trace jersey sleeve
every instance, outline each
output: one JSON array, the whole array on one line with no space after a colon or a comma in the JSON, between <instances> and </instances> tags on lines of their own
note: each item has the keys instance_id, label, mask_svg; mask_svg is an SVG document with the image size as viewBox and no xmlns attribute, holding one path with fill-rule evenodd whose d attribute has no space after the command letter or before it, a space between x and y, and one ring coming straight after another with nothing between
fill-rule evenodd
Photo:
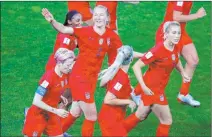
<instances>
[{"instance_id":1,"label":"jersey sleeve","mask_svg":"<svg viewBox=\"0 0 212 137\"><path fill-rule=\"evenodd\" d=\"M108 85L108 92L110 92L116 96L118 96L119 92L123 87L124 83L125 85L125 80L121 77L114 77L114 79L112 79Z\"/></svg>"},{"instance_id":2,"label":"jersey sleeve","mask_svg":"<svg viewBox=\"0 0 212 137\"><path fill-rule=\"evenodd\" d=\"M155 61L157 58L156 51L157 53L157 48L153 47L153 48L148 51L148 52L144 54L145 55L141 57L140 60L146 65L147 65Z\"/></svg>"},{"instance_id":3,"label":"jersey sleeve","mask_svg":"<svg viewBox=\"0 0 212 137\"><path fill-rule=\"evenodd\" d=\"M44 87L42 88L49 89L50 88L52 84L52 80L53 78L51 74L47 72L48 73L45 73L42 77L39 82L39 86Z\"/></svg>"},{"instance_id":4,"label":"jersey sleeve","mask_svg":"<svg viewBox=\"0 0 212 137\"><path fill-rule=\"evenodd\" d=\"M174 10L177 11L182 12L183 10L184 2L182 1L175 1L174 4Z\"/></svg>"},{"instance_id":5,"label":"jersey sleeve","mask_svg":"<svg viewBox=\"0 0 212 137\"><path fill-rule=\"evenodd\" d=\"M123 45L121 40L119 36L114 32L114 36L115 37L111 38L110 45L109 49L107 55L108 53L108 65L111 65L114 61L116 57L118 49Z\"/></svg>"},{"instance_id":6,"label":"jersey sleeve","mask_svg":"<svg viewBox=\"0 0 212 137\"><path fill-rule=\"evenodd\" d=\"M54 50L55 53L59 48L66 48L72 50L74 50L76 47L75 37L73 36L72 36L65 34L58 34L57 39Z\"/></svg>"}]
</instances>

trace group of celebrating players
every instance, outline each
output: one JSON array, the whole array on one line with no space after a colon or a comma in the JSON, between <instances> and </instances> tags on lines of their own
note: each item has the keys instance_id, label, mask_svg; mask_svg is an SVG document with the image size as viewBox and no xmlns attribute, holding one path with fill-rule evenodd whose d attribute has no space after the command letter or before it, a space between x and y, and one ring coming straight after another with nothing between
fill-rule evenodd
<instances>
[{"instance_id":1,"label":"group of celebrating players","mask_svg":"<svg viewBox=\"0 0 212 137\"><path fill-rule=\"evenodd\" d=\"M58 32L54 50L47 63L45 72L40 80L39 85L35 93L32 105L27 112L23 129L24 136L41 136L43 133L49 136L69 136L65 133L74 123L77 118L83 113L85 117L82 127L81 136L93 136L94 129L94 125L97 119L103 136L125 136L140 122L146 119L152 110L160 122L156 132L156 136L168 136L170 127L172 123L172 117L166 96L164 92L172 71L175 67L182 76L182 86L177 98L181 102L186 103L192 106L200 106L200 102L195 100L189 93L189 89L193 74L198 63L198 55L195 47L191 39L185 30L186 22L201 18L206 15L204 8L200 8L196 13L190 14L191 7L193 2L174 1L168 3L165 17L163 22L157 30L155 45L148 52L144 53L135 52L131 46L123 45L118 33L117 20L116 14L118 1L97 1L94 10L90 9L89 2L85 2L69 1L68 6L69 11L66 15L64 24L57 22L47 8L42 9L42 14L45 18ZM94 95L98 78L100 81L100 86L106 88L106 92L102 106L98 116L95 103ZM132 67L138 82L137 86L133 88L130 83L128 72L131 63L134 58L138 58L137 62ZM108 58L108 68L101 71L101 67L106 53ZM126 117L126 108L128 105L132 111L138 106L136 112ZM181 54L187 62L184 68L179 58ZM148 64L148 70L143 74L141 69ZM79 53L76 57L73 51L75 48L79 48ZM139 4L139 2L128 2L134 4ZM82 26L83 21L88 26Z\"/></svg>"}]
</instances>

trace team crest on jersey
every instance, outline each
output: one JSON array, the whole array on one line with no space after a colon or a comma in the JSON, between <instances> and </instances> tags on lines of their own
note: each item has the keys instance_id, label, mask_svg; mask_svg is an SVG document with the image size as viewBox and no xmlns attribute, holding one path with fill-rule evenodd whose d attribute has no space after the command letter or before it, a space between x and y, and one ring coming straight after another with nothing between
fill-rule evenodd
<instances>
[{"instance_id":1,"label":"team crest on jersey","mask_svg":"<svg viewBox=\"0 0 212 137\"><path fill-rule=\"evenodd\" d=\"M85 97L86 99L90 99L90 93L89 92L85 92Z\"/></svg>"},{"instance_id":2,"label":"team crest on jersey","mask_svg":"<svg viewBox=\"0 0 212 137\"><path fill-rule=\"evenodd\" d=\"M34 131L32 136L35 137L37 137L38 136L38 132L36 131Z\"/></svg>"},{"instance_id":3,"label":"team crest on jersey","mask_svg":"<svg viewBox=\"0 0 212 137\"><path fill-rule=\"evenodd\" d=\"M104 38L100 38L99 40L99 44L102 45L104 40L102 39Z\"/></svg>"},{"instance_id":4,"label":"team crest on jersey","mask_svg":"<svg viewBox=\"0 0 212 137\"><path fill-rule=\"evenodd\" d=\"M64 87L64 81L61 81L61 86Z\"/></svg>"},{"instance_id":5,"label":"team crest on jersey","mask_svg":"<svg viewBox=\"0 0 212 137\"><path fill-rule=\"evenodd\" d=\"M162 95L160 95L160 101L164 101L164 96Z\"/></svg>"},{"instance_id":6,"label":"team crest on jersey","mask_svg":"<svg viewBox=\"0 0 212 137\"><path fill-rule=\"evenodd\" d=\"M176 57L175 58L175 54L172 54L172 60L175 61Z\"/></svg>"},{"instance_id":7,"label":"team crest on jersey","mask_svg":"<svg viewBox=\"0 0 212 137\"><path fill-rule=\"evenodd\" d=\"M107 38L107 44L109 47L110 43L110 38Z\"/></svg>"}]
</instances>

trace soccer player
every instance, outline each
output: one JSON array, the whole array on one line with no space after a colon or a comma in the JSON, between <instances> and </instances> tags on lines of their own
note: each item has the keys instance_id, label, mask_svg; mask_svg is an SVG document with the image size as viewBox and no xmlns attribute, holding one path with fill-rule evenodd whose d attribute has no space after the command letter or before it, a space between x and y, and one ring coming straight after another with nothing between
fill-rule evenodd
<instances>
[{"instance_id":1,"label":"soccer player","mask_svg":"<svg viewBox=\"0 0 212 137\"><path fill-rule=\"evenodd\" d=\"M92 17L92 13L93 13L91 8L89 4L89 1L68 1L68 9L69 11L74 10L78 11L82 16L82 20L87 24L90 26L93 24Z\"/></svg>"},{"instance_id":2,"label":"soccer player","mask_svg":"<svg viewBox=\"0 0 212 137\"><path fill-rule=\"evenodd\" d=\"M56 63L54 57L55 52L60 48L66 48L73 51L77 46L77 40L75 36L67 35L69 34L58 33L56 37L55 45L54 46L54 50L52 54L50 56L48 61L46 65L46 70L50 70L55 67ZM64 24L64 26L71 27L82 27L82 17L80 13L75 10L71 10L73 11L69 11L66 15L66 18Z\"/></svg>"},{"instance_id":3,"label":"soccer player","mask_svg":"<svg viewBox=\"0 0 212 137\"><path fill-rule=\"evenodd\" d=\"M100 71L103 60L107 52L113 52L117 53L117 49L123 45L119 37L115 32L110 29L106 27L108 20L108 16L109 14L104 6L97 6L94 8L93 19L94 24L93 26L78 28L67 27L60 23L55 20L52 15L47 9L43 9L42 13L46 20L51 23L55 29L62 33L70 34L74 35L78 38L79 54L76 62L74 66L71 74L69 78L71 81L69 84L74 102L73 102L69 117L69 122L68 126L63 126L63 130L66 131L72 123L73 124L80 112L83 112L85 116L85 119L82 126L82 136L93 136L94 125L97 118L97 112L95 103L94 98L94 93L96 86L99 71ZM115 60L115 56L109 61L110 65ZM115 53L111 55L116 55ZM110 44L113 43L113 45Z\"/></svg>"},{"instance_id":4,"label":"soccer player","mask_svg":"<svg viewBox=\"0 0 212 137\"><path fill-rule=\"evenodd\" d=\"M170 21L165 23L163 27L164 36L164 40L162 43L158 43L133 65L133 70L137 79L139 83L135 88L136 92L141 92L141 102L136 112L128 117L128 118L124 120L124 126L128 133L132 128L136 126L138 122L145 120L152 110L155 115L159 119L160 123L157 130L156 136L168 136L169 130L172 123L172 118L169 106L164 92L165 88L168 83L169 78L172 71L175 68L180 72L184 80L188 82L189 78L185 73L180 60L179 59L179 51L176 45L179 41L181 36L181 31L180 24L174 21ZM141 68L149 64L149 67L145 74L142 76Z\"/></svg>"},{"instance_id":5,"label":"soccer player","mask_svg":"<svg viewBox=\"0 0 212 137\"><path fill-rule=\"evenodd\" d=\"M48 61L46 65L46 71L49 70L50 70L55 67L56 63L55 58L54 60L54 55L56 51L60 48L66 48L70 50L74 51L74 50L77 46L77 40L75 36L67 35L69 34L58 33L57 35L55 44L53 53L50 56ZM66 14L65 23L64 21L64 26L71 27L82 27L82 15L78 12L75 10L71 10ZM59 108L68 110L68 107L71 105L72 101L72 97L71 97L69 89L67 89L63 94L61 97L61 103L59 104Z\"/></svg>"},{"instance_id":6,"label":"soccer player","mask_svg":"<svg viewBox=\"0 0 212 137\"><path fill-rule=\"evenodd\" d=\"M63 109L58 109L57 106L60 100L60 98L65 89L68 88L68 74L72 68L72 63L73 65L75 57L74 52L64 48L59 48L56 52L55 54L56 66L50 70L46 71L40 80L39 85L36 91L33 101L32 105L29 109L26 118L25 123L23 129L23 134L26 136L39 136L43 133L47 134L49 136L63 136L63 130L62 132L60 117L64 118L67 117L69 112Z\"/></svg>"},{"instance_id":7,"label":"soccer player","mask_svg":"<svg viewBox=\"0 0 212 137\"><path fill-rule=\"evenodd\" d=\"M156 43L163 41L163 35L162 28L163 24L167 21L176 21L180 22L180 23L182 34L181 38L178 45L181 53L185 60L186 60L186 64L184 68L189 77L192 79L194 72L199 61L198 55L195 47L192 40L185 30L186 23L190 21L199 19L205 16L207 14L206 13L203 7L199 9L196 13L192 14L190 14L191 9L192 5L193 2L189 1L176 1L178 2L171 1L173 2L168 2L166 13L164 20L164 21L160 26L156 33ZM182 85L180 91L178 95L178 101L189 104L189 105L194 106L200 106L200 102L196 100L194 100L192 96L189 93L189 89L191 81L187 82L182 81Z\"/></svg>"},{"instance_id":8,"label":"soccer player","mask_svg":"<svg viewBox=\"0 0 212 137\"><path fill-rule=\"evenodd\" d=\"M121 62L121 66L116 69L118 69L117 73L113 74L116 76L110 76L113 77L112 80L109 81L107 85L107 92L104 99L104 102L98 116L98 121L100 125L100 128L102 132L102 136L124 136L127 134L125 130L122 126L120 126L121 122L124 120L126 113L126 108L128 104L132 111L135 109L136 105L134 101L130 100L130 94L132 90L130 83L130 80L127 73L131 62L132 62L133 58L133 49L129 46L123 46L119 49L119 53L124 54L124 58ZM108 82L103 79L105 78L101 79L100 86L103 86Z\"/></svg>"}]
</instances>

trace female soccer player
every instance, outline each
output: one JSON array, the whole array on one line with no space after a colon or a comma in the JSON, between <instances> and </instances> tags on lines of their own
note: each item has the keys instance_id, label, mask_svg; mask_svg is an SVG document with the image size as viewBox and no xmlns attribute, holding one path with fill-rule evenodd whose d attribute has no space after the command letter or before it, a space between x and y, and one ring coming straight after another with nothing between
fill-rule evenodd
<instances>
[{"instance_id":1,"label":"female soccer player","mask_svg":"<svg viewBox=\"0 0 212 137\"><path fill-rule=\"evenodd\" d=\"M56 66L51 70L46 71L45 73L40 80L39 85L37 89L34 97L32 106L29 109L26 118L23 130L23 134L26 136L39 136L43 133L47 134L49 136L63 136L62 126L61 124L60 117L64 118L67 117L69 112L63 109L57 109L57 106L60 100L60 98L65 89L68 88L68 74L72 68L72 64L74 63L75 56L73 52L67 49L63 48L59 48L56 52L55 54Z\"/></svg>"},{"instance_id":2,"label":"female soccer player","mask_svg":"<svg viewBox=\"0 0 212 137\"><path fill-rule=\"evenodd\" d=\"M125 129L121 126L120 125L123 120L124 120L126 113L126 108L128 104L132 111L134 110L136 106L135 102L129 99L131 96L130 94L132 90L130 83L130 80L127 73L131 62L132 62L133 58L133 49L129 46L123 46L119 49L119 53L124 54L124 58L121 62L122 65L118 69L117 73L114 73L114 78L108 82L107 86L107 91L106 95L104 99L104 102L101 109L99 114L98 119L102 133L102 136L123 136L127 135ZM99 86L104 86L107 82L104 78L102 78L100 83L101 85Z\"/></svg>"},{"instance_id":3,"label":"female soccer player","mask_svg":"<svg viewBox=\"0 0 212 137\"><path fill-rule=\"evenodd\" d=\"M56 39L53 53L50 56L48 61L46 65L46 71L49 70L50 70L55 67L56 63L55 59L54 58L55 52L60 48L66 48L73 51L77 46L77 38L75 36L67 35L69 34L58 33ZM82 17L80 13L75 10L71 10L66 14L65 23L64 21L64 26L71 27L82 27ZM61 103L59 104L59 108L62 108L67 110L70 105L71 105L72 101L72 97L71 97L69 89L67 89L63 94L61 97L62 99Z\"/></svg>"},{"instance_id":4,"label":"female soccer player","mask_svg":"<svg viewBox=\"0 0 212 137\"><path fill-rule=\"evenodd\" d=\"M46 20L52 24L55 29L62 33L70 34L74 35L78 38L79 54L76 62L74 66L71 74L69 78L71 81L69 84L74 102L71 109L69 117L69 122L68 126L63 126L64 131L66 131L70 125L74 122L81 111L84 113L85 117L82 127L82 136L93 136L94 124L97 119L97 115L96 106L94 100L94 93L98 76L105 54L110 51L110 53L113 52L117 53L117 49L123 45L118 35L113 31L107 28L106 27L108 20L108 14L107 9L103 6L97 6L94 8L93 19L94 25L89 27L77 28L67 27L60 23L55 20L52 15L47 9L43 9L42 13ZM116 54L111 54L115 57L111 57L109 63L111 64L115 60ZM110 44L113 43L113 45Z\"/></svg>"},{"instance_id":5,"label":"female soccer player","mask_svg":"<svg viewBox=\"0 0 212 137\"><path fill-rule=\"evenodd\" d=\"M185 71L191 79L192 79L194 72L199 61L198 55L195 47L192 40L185 30L186 23L190 21L199 19L205 16L206 14L204 8L200 8L196 13L192 14L190 14L191 9L192 5L193 2L185 1L178 1L176 2L168 2L166 13L164 20L164 21L160 26L157 32L156 33L156 43L163 41L163 35L162 28L163 24L167 21L176 21L180 22L180 23L182 34L181 38L178 45L180 50L180 52L186 61L185 70ZM178 95L178 101L186 103L192 106L200 106L200 102L193 99L193 98L189 93L189 89L191 81L188 82L182 81L182 85L180 91Z\"/></svg>"},{"instance_id":6,"label":"female soccer player","mask_svg":"<svg viewBox=\"0 0 212 137\"><path fill-rule=\"evenodd\" d=\"M52 54L50 56L48 61L46 65L46 70L50 70L55 67L56 63L54 57L55 52L60 48L66 48L73 51L77 46L77 40L75 36L67 35L69 34L58 33L56 37L55 45L54 46L54 50ZM64 24L64 26L71 27L82 27L82 17L80 13L74 10L71 10L73 11L69 11L66 15L66 18Z\"/></svg>"},{"instance_id":7,"label":"female soccer player","mask_svg":"<svg viewBox=\"0 0 212 137\"><path fill-rule=\"evenodd\" d=\"M156 136L168 136L169 130L172 123L172 118L168 103L164 91L169 79L171 72L175 68L180 72L184 80L186 81L190 80L184 71L181 63L179 59L179 54L178 47L175 46L179 41L181 36L181 32L180 23L173 21L165 23L163 28L164 36L164 42L159 43L155 46L134 64L133 70L137 79L139 83L135 88L136 92L141 92L141 102L135 114L130 115L124 122L124 126L128 132L139 122L145 120L151 111L153 111L159 120L160 124L157 130ZM145 74L142 76L141 68L149 64L149 67Z\"/></svg>"}]
</instances>

